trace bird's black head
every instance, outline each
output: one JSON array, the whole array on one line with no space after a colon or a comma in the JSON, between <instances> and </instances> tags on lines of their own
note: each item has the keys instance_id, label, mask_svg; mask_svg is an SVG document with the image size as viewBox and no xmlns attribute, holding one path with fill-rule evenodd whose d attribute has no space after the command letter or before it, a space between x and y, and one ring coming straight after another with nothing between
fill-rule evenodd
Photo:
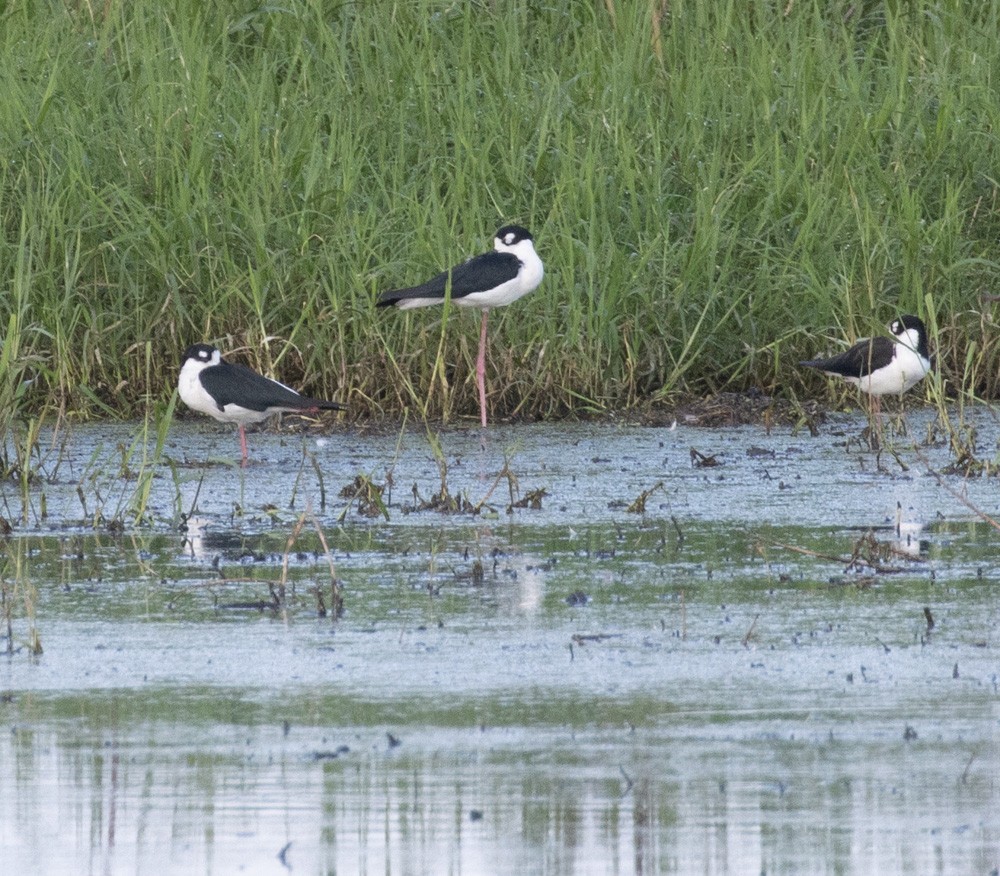
<instances>
[{"instance_id":1,"label":"bird's black head","mask_svg":"<svg viewBox=\"0 0 1000 876\"><path fill-rule=\"evenodd\" d=\"M185 353L182 362L193 360L203 363L210 363L217 351L213 346L202 343L197 343L189 347Z\"/></svg>"},{"instance_id":2,"label":"bird's black head","mask_svg":"<svg viewBox=\"0 0 1000 876\"><path fill-rule=\"evenodd\" d=\"M890 325L890 330L893 335L897 336L902 335L906 330L916 329L921 337L926 337L926 328L924 323L919 317L912 315L904 315L894 320Z\"/></svg>"},{"instance_id":3,"label":"bird's black head","mask_svg":"<svg viewBox=\"0 0 1000 876\"><path fill-rule=\"evenodd\" d=\"M915 343L915 352L931 362L931 368L935 366L929 351L929 344L927 331L924 323L919 317L911 315L902 315L890 324L890 330L895 337L902 338L907 331L915 331L915 339L908 343Z\"/></svg>"},{"instance_id":4,"label":"bird's black head","mask_svg":"<svg viewBox=\"0 0 1000 876\"><path fill-rule=\"evenodd\" d=\"M512 246L524 240L533 240L531 233L524 227L514 224L502 226L496 233L495 238L500 240L507 246Z\"/></svg>"}]
</instances>

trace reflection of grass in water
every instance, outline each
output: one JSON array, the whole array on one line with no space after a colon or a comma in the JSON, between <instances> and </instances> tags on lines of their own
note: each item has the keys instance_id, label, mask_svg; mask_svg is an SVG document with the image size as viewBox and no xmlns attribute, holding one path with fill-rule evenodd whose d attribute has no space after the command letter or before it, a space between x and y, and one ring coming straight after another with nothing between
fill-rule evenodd
<instances>
[{"instance_id":1,"label":"reflection of grass in water","mask_svg":"<svg viewBox=\"0 0 1000 876\"><path fill-rule=\"evenodd\" d=\"M542 697L513 701L509 693L484 691L477 694L395 696L390 700L340 693L330 686L303 692L293 686L274 697L248 696L248 688L186 685L181 696L176 686L159 687L153 683L122 696L120 691L90 690L83 694L61 691L59 696L41 698L32 706L38 719L72 719L76 725L104 727L110 714L123 725L136 724L143 726L153 719L168 722L178 719L185 725L217 724L252 727L279 726L290 720L297 727L329 727L329 715L337 716L338 728L421 726L465 730L476 726L480 733L490 728L551 727L561 730L568 727L587 728L597 724L614 729L653 726L677 713L674 705L660 697L638 695L629 698L551 691Z\"/></svg>"},{"instance_id":2,"label":"reflection of grass in water","mask_svg":"<svg viewBox=\"0 0 1000 876\"><path fill-rule=\"evenodd\" d=\"M33 657L42 654L42 646L36 623L37 590L29 580L25 552L25 544L20 538L7 541L0 567L0 613L6 632L7 644L6 651L11 655L23 645ZM27 626L26 633L21 641L22 645L16 645L15 628L15 621L21 609Z\"/></svg>"}]
</instances>

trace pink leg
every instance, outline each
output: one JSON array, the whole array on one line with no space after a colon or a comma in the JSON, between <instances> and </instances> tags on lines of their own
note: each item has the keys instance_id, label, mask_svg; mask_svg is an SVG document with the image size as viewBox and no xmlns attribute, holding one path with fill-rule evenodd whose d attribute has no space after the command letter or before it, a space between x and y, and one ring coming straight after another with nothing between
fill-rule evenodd
<instances>
[{"instance_id":1,"label":"pink leg","mask_svg":"<svg viewBox=\"0 0 1000 876\"><path fill-rule=\"evenodd\" d=\"M486 398L485 387L485 363L487 336L487 327L488 309L483 309L479 349L476 368L477 383L479 395L481 414L481 424L484 429L487 425Z\"/></svg>"},{"instance_id":2,"label":"pink leg","mask_svg":"<svg viewBox=\"0 0 1000 876\"><path fill-rule=\"evenodd\" d=\"M245 468L248 464L248 451L245 434L245 427L241 424L239 427L239 434L240 438L242 455L241 466Z\"/></svg>"}]
</instances>

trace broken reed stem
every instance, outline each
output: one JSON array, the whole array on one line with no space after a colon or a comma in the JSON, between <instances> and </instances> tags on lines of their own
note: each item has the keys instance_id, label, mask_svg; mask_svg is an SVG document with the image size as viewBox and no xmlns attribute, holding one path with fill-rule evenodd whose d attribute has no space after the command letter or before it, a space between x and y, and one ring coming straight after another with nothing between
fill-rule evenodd
<instances>
[{"instance_id":1,"label":"broken reed stem","mask_svg":"<svg viewBox=\"0 0 1000 876\"><path fill-rule=\"evenodd\" d=\"M12 600L5 580L0 580L0 609L6 622L7 632L7 655L13 654L13 645L14 639L13 635L12 614Z\"/></svg>"},{"instance_id":2,"label":"broken reed stem","mask_svg":"<svg viewBox=\"0 0 1000 876\"><path fill-rule=\"evenodd\" d=\"M969 771L972 764L978 755L978 750L974 750L970 755L961 776L961 783L966 784L967 782Z\"/></svg>"},{"instance_id":3,"label":"broken reed stem","mask_svg":"<svg viewBox=\"0 0 1000 876\"><path fill-rule=\"evenodd\" d=\"M340 589L331 552L323 531L318 520L313 512L311 501L300 515L287 540L282 565L281 577L278 584L276 596L280 604L284 605L285 601L288 578L289 562L291 550L301 534L307 518L311 521L318 535L329 565L331 581L331 611L334 619L340 618L343 610L343 600ZM325 614L321 596L319 597L320 613Z\"/></svg>"},{"instance_id":4,"label":"broken reed stem","mask_svg":"<svg viewBox=\"0 0 1000 876\"><path fill-rule=\"evenodd\" d=\"M203 469L198 480L197 486L187 515L185 520L189 520L195 513L197 509L197 504L204 481L205 475L205 471Z\"/></svg>"},{"instance_id":5,"label":"broken reed stem","mask_svg":"<svg viewBox=\"0 0 1000 876\"><path fill-rule=\"evenodd\" d=\"M303 440L302 450L302 454L299 467L294 481L292 487L288 505L289 509L294 509L298 489L304 470L308 451Z\"/></svg>"},{"instance_id":6,"label":"broken reed stem","mask_svg":"<svg viewBox=\"0 0 1000 876\"><path fill-rule=\"evenodd\" d=\"M684 535L679 523L676 518L676 516L672 514L670 518L673 524L678 537L678 543L683 542L684 540Z\"/></svg>"},{"instance_id":7,"label":"broken reed stem","mask_svg":"<svg viewBox=\"0 0 1000 876\"><path fill-rule=\"evenodd\" d=\"M850 564L854 558L846 558L839 556L826 554L794 545L790 545L778 542L770 542L771 546L774 547L791 551L815 558L828 560L842 564Z\"/></svg>"},{"instance_id":8,"label":"broken reed stem","mask_svg":"<svg viewBox=\"0 0 1000 876\"><path fill-rule=\"evenodd\" d=\"M879 574L901 574L907 569L883 565L874 561L870 558L862 556L861 551L863 546L860 542L855 545L855 549L850 557L846 557L827 554L796 546L778 542L769 542L772 547L783 549L819 559L827 560L841 564L849 569L860 561ZM925 558L917 556L911 556L891 547L893 554L914 562L926 562Z\"/></svg>"},{"instance_id":9,"label":"broken reed stem","mask_svg":"<svg viewBox=\"0 0 1000 876\"><path fill-rule=\"evenodd\" d=\"M509 467L509 463L506 459L504 465L489 488L486 493L475 507L474 512L478 514L486 504L501 481L506 475L511 491L512 503L513 505L514 486L516 481Z\"/></svg>"},{"instance_id":10,"label":"broken reed stem","mask_svg":"<svg viewBox=\"0 0 1000 876\"><path fill-rule=\"evenodd\" d=\"M321 468L315 454L310 454L311 462L317 477L320 495L320 505L321 511L326 511L326 496L325 485Z\"/></svg>"},{"instance_id":11,"label":"broken reed stem","mask_svg":"<svg viewBox=\"0 0 1000 876\"><path fill-rule=\"evenodd\" d=\"M312 512L311 508L307 508L325 553L330 570L331 588L331 609L332 619L336 620L343 614L343 600L339 582L336 575L333 558L321 527L317 518Z\"/></svg>"},{"instance_id":12,"label":"broken reed stem","mask_svg":"<svg viewBox=\"0 0 1000 876\"><path fill-rule=\"evenodd\" d=\"M288 577L289 559L292 548L299 536L304 525L307 513L311 513L308 507L307 510L301 513L286 542L286 549L283 557L282 572L278 587L278 598L282 605L285 603L286 585Z\"/></svg>"},{"instance_id":13,"label":"broken reed stem","mask_svg":"<svg viewBox=\"0 0 1000 876\"><path fill-rule=\"evenodd\" d=\"M916 455L937 483L951 495L980 518L996 530L1000 531L1000 521L985 512L959 491L946 482L941 474L932 467L924 454L914 446Z\"/></svg>"}]
</instances>

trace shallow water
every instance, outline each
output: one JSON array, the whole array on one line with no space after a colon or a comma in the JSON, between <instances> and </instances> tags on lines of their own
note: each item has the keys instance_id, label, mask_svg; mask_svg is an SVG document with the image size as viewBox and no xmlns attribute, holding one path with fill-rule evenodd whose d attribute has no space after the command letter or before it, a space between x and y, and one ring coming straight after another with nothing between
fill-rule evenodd
<instances>
[{"instance_id":1,"label":"shallow water","mask_svg":"<svg viewBox=\"0 0 1000 876\"><path fill-rule=\"evenodd\" d=\"M135 425L77 427L42 453L42 477L25 492L5 482L0 513L16 527L0 544L0 566L15 653L0 660L0 858L12 872L376 872L409 873L890 872L989 873L1000 865L1000 715L996 533L926 471L949 463L948 448L893 438L898 457L859 450L859 421L844 416L827 423L816 438L777 429L658 429L608 425L548 425L493 428L439 431L440 460L426 434L250 435L251 467L239 470L236 433L198 420L174 423L139 526L133 524L143 472ZM338 492L360 473L382 485L391 472L390 519L361 517ZM308 506L328 541L346 607L340 620L318 616L318 594L330 606L331 569L310 516L289 552L287 541ZM442 461L450 494L484 506L479 516L404 509L441 489ZM944 480L989 514L998 511L994 481ZM976 424L983 457L997 456L997 423L983 410ZM544 488L540 509L507 509L515 482L519 496ZM848 560L868 531L878 554L855 569ZM926 436L930 414L909 413L909 434ZM660 483L639 515L625 510L639 495ZM693 467L692 447L722 465ZM271 604L284 573L286 599ZM44 653L28 652L33 633Z\"/></svg>"}]
</instances>

